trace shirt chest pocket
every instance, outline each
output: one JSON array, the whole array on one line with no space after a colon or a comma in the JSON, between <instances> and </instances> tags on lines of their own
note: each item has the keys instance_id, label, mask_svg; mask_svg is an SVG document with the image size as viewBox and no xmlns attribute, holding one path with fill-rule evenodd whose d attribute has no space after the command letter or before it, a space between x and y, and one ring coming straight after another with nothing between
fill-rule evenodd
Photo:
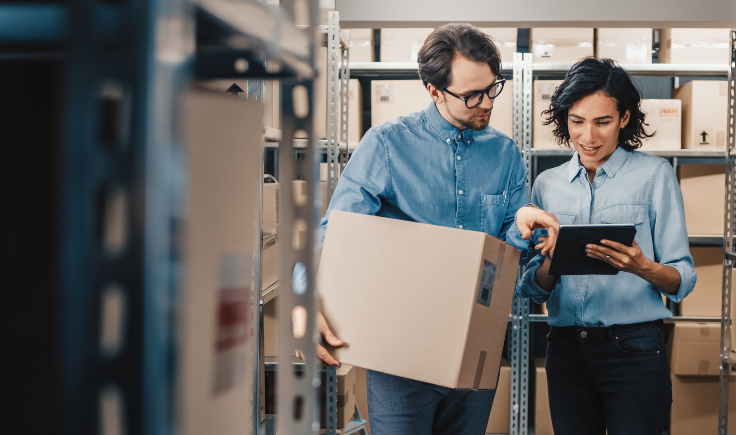
<instances>
[{"instance_id":1,"label":"shirt chest pocket","mask_svg":"<svg viewBox=\"0 0 736 435\"><path fill-rule=\"evenodd\" d=\"M506 200L506 194L498 195L487 195L481 194L480 219L480 227L482 232L498 237L502 226L506 216L507 201Z\"/></svg>"},{"instance_id":2,"label":"shirt chest pocket","mask_svg":"<svg viewBox=\"0 0 736 435\"><path fill-rule=\"evenodd\" d=\"M643 224L645 215L645 208L643 205L635 204L623 204L609 207L602 209L599 213L599 219L602 224L633 224L637 226L637 228Z\"/></svg>"}]
</instances>

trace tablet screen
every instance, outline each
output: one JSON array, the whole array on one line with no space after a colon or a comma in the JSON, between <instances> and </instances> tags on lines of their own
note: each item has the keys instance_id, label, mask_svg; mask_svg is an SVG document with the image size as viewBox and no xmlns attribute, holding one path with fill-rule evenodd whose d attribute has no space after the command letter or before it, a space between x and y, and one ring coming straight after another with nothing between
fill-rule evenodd
<instances>
[{"instance_id":1,"label":"tablet screen","mask_svg":"<svg viewBox=\"0 0 736 435\"><path fill-rule=\"evenodd\" d=\"M561 225L555 247L554 255L550 267L549 275L615 275L620 271L604 261L588 257L585 251L587 244L600 244L600 240L605 239L614 241L628 246L632 245L636 231L634 224L617 224L613 225Z\"/></svg>"}]
</instances>

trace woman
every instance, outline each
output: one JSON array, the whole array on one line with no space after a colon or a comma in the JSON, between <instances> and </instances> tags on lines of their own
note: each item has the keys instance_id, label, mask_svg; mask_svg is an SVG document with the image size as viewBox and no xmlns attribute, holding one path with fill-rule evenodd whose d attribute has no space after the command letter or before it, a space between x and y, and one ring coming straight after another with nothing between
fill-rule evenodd
<instances>
[{"instance_id":1,"label":"woman","mask_svg":"<svg viewBox=\"0 0 736 435\"><path fill-rule=\"evenodd\" d=\"M548 335L546 366L551 417L556 435L626 435L661 435L671 407L671 383L663 333L663 319L673 316L663 303L661 294L678 303L693 290L696 278L689 250L682 196L673 169L666 160L635 151L649 135L645 130L645 114L640 111L640 95L628 74L611 60L588 58L574 65L553 95L549 110L544 112L558 142L577 151L568 163L541 173L535 182L532 198L534 204L556 215L561 224L636 224L636 237L631 247L606 240L586 247L587 255L610 264L622 271L616 275L552 276L548 274L551 258L539 255L530 263L517 288L517 294L547 305L551 329Z\"/></svg>"}]
</instances>

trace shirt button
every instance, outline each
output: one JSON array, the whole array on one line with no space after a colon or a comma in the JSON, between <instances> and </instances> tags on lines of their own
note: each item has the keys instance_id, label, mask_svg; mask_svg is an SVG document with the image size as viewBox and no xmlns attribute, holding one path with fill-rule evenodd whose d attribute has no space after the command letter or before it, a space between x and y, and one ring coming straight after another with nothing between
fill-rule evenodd
<instances>
[{"instance_id":1,"label":"shirt button","mask_svg":"<svg viewBox=\"0 0 736 435\"><path fill-rule=\"evenodd\" d=\"M447 141L445 142L450 143L450 139L449 138L445 140Z\"/></svg>"},{"instance_id":2,"label":"shirt button","mask_svg":"<svg viewBox=\"0 0 736 435\"><path fill-rule=\"evenodd\" d=\"M460 134L459 133L458 138L462 138L462 134Z\"/></svg>"},{"instance_id":3,"label":"shirt button","mask_svg":"<svg viewBox=\"0 0 736 435\"><path fill-rule=\"evenodd\" d=\"M458 227L459 229L463 229L465 227L463 225L459 225Z\"/></svg>"},{"instance_id":4,"label":"shirt button","mask_svg":"<svg viewBox=\"0 0 736 435\"><path fill-rule=\"evenodd\" d=\"M463 190L459 190L459 192L458 192L461 196L463 194Z\"/></svg>"},{"instance_id":5,"label":"shirt button","mask_svg":"<svg viewBox=\"0 0 736 435\"><path fill-rule=\"evenodd\" d=\"M461 160L461 156L457 156L457 160Z\"/></svg>"},{"instance_id":6,"label":"shirt button","mask_svg":"<svg viewBox=\"0 0 736 435\"><path fill-rule=\"evenodd\" d=\"M580 335L582 338L586 338L587 337L587 333L586 331L582 331L580 334Z\"/></svg>"},{"instance_id":7,"label":"shirt button","mask_svg":"<svg viewBox=\"0 0 736 435\"><path fill-rule=\"evenodd\" d=\"M470 144L470 140L468 140L467 143Z\"/></svg>"}]
</instances>

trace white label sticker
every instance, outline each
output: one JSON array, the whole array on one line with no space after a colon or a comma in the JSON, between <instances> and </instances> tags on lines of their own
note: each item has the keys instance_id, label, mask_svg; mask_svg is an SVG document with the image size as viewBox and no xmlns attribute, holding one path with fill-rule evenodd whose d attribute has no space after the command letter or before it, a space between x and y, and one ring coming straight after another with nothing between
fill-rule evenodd
<instances>
[{"instance_id":1,"label":"white label sticker","mask_svg":"<svg viewBox=\"0 0 736 435\"><path fill-rule=\"evenodd\" d=\"M477 303L485 306L489 308L497 269L497 265L486 260L484 262L480 285L478 290Z\"/></svg>"},{"instance_id":2,"label":"white label sticker","mask_svg":"<svg viewBox=\"0 0 736 435\"><path fill-rule=\"evenodd\" d=\"M383 103L393 103L393 84L384 84L376 86L376 95L374 103L380 104Z\"/></svg>"}]
</instances>

